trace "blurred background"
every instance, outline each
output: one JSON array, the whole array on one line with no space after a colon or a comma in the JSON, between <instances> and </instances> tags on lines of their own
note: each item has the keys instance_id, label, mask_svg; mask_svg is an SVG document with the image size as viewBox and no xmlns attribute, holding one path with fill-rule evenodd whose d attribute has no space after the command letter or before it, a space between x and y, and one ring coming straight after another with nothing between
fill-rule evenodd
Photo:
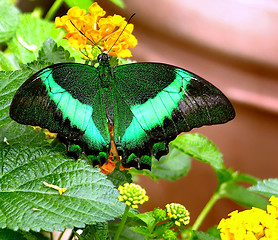
<instances>
[{"instance_id":1,"label":"blurred background","mask_svg":"<svg viewBox=\"0 0 278 240\"><path fill-rule=\"evenodd\" d=\"M122 9L107 0L99 0L98 4L107 11L108 15L119 14L128 19L133 13L137 13L131 22L135 25L134 35L138 38L138 45L133 51L133 60L159 62L175 65L189 70L206 79L222 90L234 105L237 115L235 119L227 124L200 128L193 131L203 134L215 143L223 154L226 166L260 178L267 178L278 177L278 11L278 2L274 0L193 0L125 0L126 7ZM139 183L146 189L150 199L140 210L149 211L158 206L163 208L167 203L176 202L185 205L190 212L193 222L213 193L217 183L211 167L203 163L193 160L191 170L187 176L175 182L160 181L156 183L147 177L140 177ZM241 209L236 204L224 199L216 204L200 229L205 230L218 222L230 212L236 209ZM34 5L51 6L52 1L31 1L23 0L18 2L18 6L24 11L31 11ZM61 14L66 14L67 7L61 10Z\"/></svg>"}]
</instances>

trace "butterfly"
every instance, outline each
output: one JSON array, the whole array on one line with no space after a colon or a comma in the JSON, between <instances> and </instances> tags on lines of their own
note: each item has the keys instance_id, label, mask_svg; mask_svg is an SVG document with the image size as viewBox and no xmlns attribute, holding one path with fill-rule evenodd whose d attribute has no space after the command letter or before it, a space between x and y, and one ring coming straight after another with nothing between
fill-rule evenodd
<instances>
[{"instance_id":1,"label":"butterfly","mask_svg":"<svg viewBox=\"0 0 278 240\"><path fill-rule=\"evenodd\" d=\"M151 156L154 155L157 159L168 153L168 144L179 134L204 125L210 125L226 123L235 117L235 110L225 95L213 85L199 76L179 67L161 63L144 62L127 64L111 67L109 62L111 57L105 53L101 53L98 57L99 66L97 68L93 66L79 63L65 63L55 64L45 68L36 73L23 83L17 91L12 101L10 109L10 117L18 123L35 126L39 126L57 134L59 139L66 144L69 153L74 153L78 149L90 156L95 165L103 165L107 160L111 147L111 141L115 145L124 167L134 167L138 169L151 169Z\"/></svg>"}]
</instances>

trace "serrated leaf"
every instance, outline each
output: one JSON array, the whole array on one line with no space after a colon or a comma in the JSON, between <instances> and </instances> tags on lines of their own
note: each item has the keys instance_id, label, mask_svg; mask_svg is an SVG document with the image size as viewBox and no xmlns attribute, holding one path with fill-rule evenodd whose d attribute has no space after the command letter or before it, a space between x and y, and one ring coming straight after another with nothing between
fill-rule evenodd
<instances>
[{"instance_id":1,"label":"serrated leaf","mask_svg":"<svg viewBox=\"0 0 278 240\"><path fill-rule=\"evenodd\" d=\"M7 71L9 72L1 71L0 74L0 128L8 124L12 121L10 117L9 116L9 107L13 97L16 91L19 87L28 77L31 73L29 70L24 71L18 70L16 71Z\"/></svg>"},{"instance_id":2,"label":"serrated leaf","mask_svg":"<svg viewBox=\"0 0 278 240\"><path fill-rule=\"evenodd\" d=\"M177 148L180 151L194 158L203 162L208 163L216 170L223 168L223 162L222 155L219 151L217 147L209 140L205 137L199 134L183 134L178 136L175 140L170 143L173 147Z\"/></svg>"},{"instance_id":3,"label":"serrated leaf","mask_svg":"<svg viewBox=\"0 0 278 240\"><path fill-rule=\"evenodd\" d=\"M12 40L8 42L8 47L14 54L20 63L27 63L32 61L36 59L38 55L38 51L43 43L47 38L52 37L56 41L62 39L64 32L60 29L56 29L54 23L35 17L30 14L20 14L20 23L15 36Z\"/></svg>"},{"instance_id":4,"label":"serrated leaf","mask_svg":"<svg viewBox=\"0 0 278 240\"><path fill-rule=\"evenodd\" d=\"M0 129L0 142L7 142L7 144L15 144L24 143L25 145L40 146L44 143L43 142L46 138L45 134L42 130L38 129L34 129L33 127L28 126L19 124L13 121L8 124ZM47 143L46 140L45 143Z\"/></svg>"},{"instance_id":5,"label":"serrated leaf","mask_svg":"<svg viewBox=\"0 0 278 240\"><path fill-rule=\"evenodd\" d=\"M61 47L57 47L57 44L51 39L47 39L44 43L39 53L40 56L39 61L35 61L27 64L27 65L22 66L22 70L12 71L7 72L3 71L0 72L0 128L8 124L12 121L9 116L9 107L13 97L15 93L22 83L28 79L31 75L45 67L46 67L51 63L51 64L63 62L71 62L75 59L70 57L69 52Z\"/></svg>"},{"instance_id":6,"label":"serrated leaf","mask_svg":"<svg viewBox=\"0 0 278 240\"><path fill-rule=\"evenodd\" d=\"M124 228L120 235L119 240L141 240L145 239L145 236L142 235L133 231L129 228L128 223L127 223ZM119 226L119 223L117 222L112 222L108 224L109 234L110 239L113 239L113 237L115 234Z\"/></svg>"},{"instance_id":7,"label":"serrated leaf","mask_svg":"<svg viewBox=\"0 0 278 240\"><path fill-rule=\"evenodd\" d=\"M19 12L17 8L12 5L12 4L8 2L10 1L0 0L0 17L1 15L0 27L1 31L0 32L0 42L4 42L11 38L14 34L19 24Z\"/></svg>"},{"instance_id":8,"label":"serrated leaf","mask_svg":"<svg viewBox=\"0 0 278 240\"><path fill-rule=\"evenodd\" d=\"M66 50L61 46L58 47L56 42L51 38L47 38L49 39L45 40L38 54L38 61L48 62L53 64L57 63L68 62L73 62L76 60L72 57L70 57L70 52Z\"/></svg>"},{"instance_id":9,"label":"serrated leaf","mask_svg":"<svg viewBox=\"0 0 278 240\"><path fill-rule=\"evenodd\" d=\"M108 228L108 223L106 222L104 223L98 223L94 225L90 225L86 226L81 235L81 239L99 240L107 240Z\"/></svg>"},{"instance_id":10,"label":"serrated leaf","mask_svg":"<svg viewBox=\"0 0 278 240\"><path fill-rule=\"evenodd\" d=\"M191 165L191 161L189 157L180 151L176 149L175 149L170 146L170 150L168 154L165 156L161 157L159 161L155 160L153 161L152 170L151 172L158 178L156 179L162 179L170 181L175 181L184 176L189 172Z\"/></svg>"},{"instance_id":11,"label":"serrated leaf","mask_svg":"<svg viewBox=\"0 0 278 240\"><path fill-rule=\"evenodd\" d=\"M268 206L268 201L264 198L256 194L251 192L247 189L232 182L228 182L221 185L220 194L222 197L226 197L238 203L239 204L248 208L255 207L263 209L266 209L267 204Z\"/></svg>"},{"instance_id":12,"label":"serrated leaf","mask_svg":"<svg viewBox=\"0 0 278 240\"><path fill-rule=\"evenodd\" d=\"M6 228L7 229L0 229L0 239L3 240L39 240L47 240L50 238L45 237L43 234L35 232L14 231Z\"/></svg>"},{"instance_id":13,"label":"serrated leaf","mask_svg":"<svg viewBox=\"0 0 278 240\"><path fill-rule=\"evenodd\" d=\"M194 229L194 232L198 238L198 239L203 240L218 240L221 238L216 238L216 237L207 233L206 233L199 231L195 231Z\"/></svg>"},{"instance_id":14,"label":"serrated leaf","mask_svg":"<svg viewBox=\"0 0 278 240\"><path fill-rule=\"evenodd\" d=\"M258 181L257 185L249 187L249 190L265 196L268 198L269 198L274 195L276 197L278 197L278 179L276 178L274 179L267 179L260 181Z\"/></svg>"},{"instance_id":15,"label":"serrated leaf","mask_svg":"<svg viewBox=\"0 0 278 240\"><path fill-rule=\"evenodd\" d=\"M81 159L76 161L65 156L53 148L47 147L35 147L15 145L13 146L2 143L0 147L0 209L0 228L8 228L14 230L20 229L26 231L32 230L39 231L42 229L47 231L62 230L66 228L79 227L83 228L87 224L93 224L110 220L123 214L124 208L124 204L118 201L118 192L110 181L103 174L99 173L99 169L94 168ZM65 193L59 195L57 190L46 186L42 183L44 182L68 189Z\"/></svg>"},{"instance_id":16,"label":"serrated leaf","mask_svg":"<svg viewBox=\"0 0 278 240\"><path fill-rule=\"evenodd\" d=\"M131 183L132 181L132 177L128 170L122 170L124 171L119 170L119 168L120 162L118 162L116 167L112 173L107 174L107 178L111 181L116 188L117 188L125 183Z\"/></svg>"}]
</instances>

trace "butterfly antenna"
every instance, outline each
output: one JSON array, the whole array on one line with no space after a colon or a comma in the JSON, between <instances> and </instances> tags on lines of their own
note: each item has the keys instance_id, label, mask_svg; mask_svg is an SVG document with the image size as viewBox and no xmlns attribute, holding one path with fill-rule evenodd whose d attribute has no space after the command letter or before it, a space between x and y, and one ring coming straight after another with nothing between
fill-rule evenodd
<instances>
[{"instance_id":1,"label":"butterfly antenna","mask_svg":"<svg viewBox=\"0 0 278 240\"><path fill-rule=\"evenodd\" d=\"M89 60L92 66L93 65L94 65L92 60L88 55L85 50L85 52L84 53L81 49L80 52L80 53L87 57Z\"/></svg>"},{"instance_id":2,"label":"butterfly antenna","mask_svg":"<svg viewBox=\"0 0 278 240\"><path fill-rule=\"evenodd\" d=\"M83 32L78 29L74 23L70 20L71 23L81 35L83 35L87 40L93 44L93 46L96 46L102 53L102 49L98 46L96 42L87 37Z\"/></svg>"},{"instance_id":3,"label":"butterfly antenna","mask_svg":"<svg viewBox=\"0 0 278 240\"><path fill-rule=\"evenodd\" d=\"M110 48L107 53L109 53L113 47L117 42L124 31L131 20L135 15L135 14L134 12L128 20L125 26L117 38L114 43Z\"/></svg>"}]
</instances>

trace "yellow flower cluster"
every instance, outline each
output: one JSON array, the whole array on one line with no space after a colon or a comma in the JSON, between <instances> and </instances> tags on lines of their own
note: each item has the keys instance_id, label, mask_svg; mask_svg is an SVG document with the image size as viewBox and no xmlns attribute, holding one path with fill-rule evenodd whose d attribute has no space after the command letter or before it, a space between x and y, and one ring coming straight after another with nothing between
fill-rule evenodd
<instances>
[{"instance_id":1,"label":"yellow flower cluster","mask_svg":"<svg viewBox=\"0 0 278 240\"><path fill-rule=\"evenodd\" d=\"M235 211L229 214L230 218L221 220L218 226L222 240L258 240L256 239L265 240L271 240L278 239L278 198L272 196L270 199L271 205L268 205L266 211L253 207L252 209L243 211L241 212Z\"/></svg>"},{"instance_id":2,"label":"yellow flower cluster","mask_svg":"<svg viewBox=\"0 0 278 240\"><path fill-rule=\"evenodd\" d=\"M189 223L190 219L189 213L187 209L182 205L177 203L170 203L172 204L168 204L165 206L166 210L167 216L169 219L169 220L173 220L175 225L179 226L183 225L187 225Z\"/></svg>"},{"instance_id":3,"label":"yellow flower cluster","mask_svg":"<svg viewBox=\"0 0 278 240\"><path fill-rule=\"evenodd\" d=\"M109 55L123 58L132 56L131 51L127 48L136 46L137 40L132 33L134 27L133 24L127 24L124 18L118 15L103 17L106 13L95 1L89 8L89 13L87 14L85 9L81 9L78 7L74 7L70 9L65 16L60 17L56 17L55 22L56 28L64 28L66 32L65 38L67 39L72 47L79 51L84 50L87 56L92 59L94 58L91 53L94 49L91 47L97 45L104 51L109 51Z\"/></svg>"},{"instance_id":4,"label":"yellow flower cluster","mask_svg":"<svg viewBox=\"0 0 278 240\"><path fill-rule=\"evenodd\" d=\"M130 183L126 183L122 186L119 186L118 189L121 196L118 197L119 200L126 203L127 205L132 207L133 208L138 208L138 205L141 204L145 203L150 198L146 195L146 191L142 187L138 185L133 183L129 184Z\"/></svg>"}]
</instances>

